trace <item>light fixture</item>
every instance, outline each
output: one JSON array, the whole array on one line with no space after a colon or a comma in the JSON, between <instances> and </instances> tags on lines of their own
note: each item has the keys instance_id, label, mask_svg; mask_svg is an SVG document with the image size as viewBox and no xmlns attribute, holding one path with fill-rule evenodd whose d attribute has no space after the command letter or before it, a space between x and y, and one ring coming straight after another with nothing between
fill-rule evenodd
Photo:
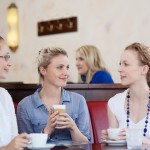
<instances>
[{"instance_id":1,"label":"light fixture","mask_svg":"<svg viewBox=\"0 0 150 150\"><path fill-rule=\"evenodd\" d=\"M8 7L7 14L7 20L8 26L7 39L8 45L12 51L13 52L15 52L17 49L19 44L19 40L18 25L18 11L17 6L13 3Z\"/></svg>"}]
</instances>

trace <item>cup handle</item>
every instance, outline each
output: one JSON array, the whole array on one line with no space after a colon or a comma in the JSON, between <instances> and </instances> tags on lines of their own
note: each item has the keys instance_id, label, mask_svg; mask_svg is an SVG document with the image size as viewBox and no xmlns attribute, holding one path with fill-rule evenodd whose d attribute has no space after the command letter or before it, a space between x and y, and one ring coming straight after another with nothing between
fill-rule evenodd
<instances>
[{"instance_id":1,"label":"cup handle","mask_svg":"<svg viewBox=\"0 0 150 150\"><path fill-rule=\"evenodd\" d=\"M29 139L28 144L31 144L32 143L32 139L31 135L29 135Z\"/></svg>"}]
</instances>

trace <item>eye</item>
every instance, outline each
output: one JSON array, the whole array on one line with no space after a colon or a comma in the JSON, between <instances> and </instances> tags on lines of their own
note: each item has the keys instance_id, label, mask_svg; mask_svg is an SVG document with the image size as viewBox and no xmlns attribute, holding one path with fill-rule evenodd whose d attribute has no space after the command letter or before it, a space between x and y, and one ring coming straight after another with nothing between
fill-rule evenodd
<instances>
[{"instance_id":1,"label":"eye","mask_svg":"<svg viewBox=\"0 0 150 150\"><path fill-rule=\"evenodd\" d=\"M69 70L70 66L68 64L67 69L68 70Z\"/></svg>"},{"instance_id":2,"label":"eye","mask_svg":"<svg viewBox=\"0 0 150 150\"><path fill-rule=\"evenodd\" d=\"M57 69L61 70L63 67L64 66L58 66Z\"/></svg>"},{"instance_id":3,"label":"eye","mask_svg":"<svg viewBox=\"0 0 150 150\"><path fill-rule=\"evenodd\" d=\"M79 60L84 61L84 58L80 57Z\"/></svg>"},{"instance_id":4,"label":"eye","mask_svg":"<svg viewBox=\"0 0 150 150\"><path fill-rule=\"evenodd\" d=\"M124 65L126 66L130 65L129 64L125 62Z\"/></svg>"}]
</instances>

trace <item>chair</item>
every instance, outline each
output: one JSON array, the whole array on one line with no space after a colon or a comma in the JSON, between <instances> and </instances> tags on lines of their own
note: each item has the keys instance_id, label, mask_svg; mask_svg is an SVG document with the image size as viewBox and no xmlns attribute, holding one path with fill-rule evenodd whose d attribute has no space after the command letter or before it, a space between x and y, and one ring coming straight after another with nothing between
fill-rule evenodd
<instances>
[{"instance_id":1,"label":"chair","mask_svg":"<svg viewBox=\"0 0 150 150\"><path fill-rule=\"evenodd\" d=\"M92 124L93 133L94 139L94 143L101 143L101 130L103 129L107 129L108 127L107 111L107 101L87 101L87 103L89 111Z\"/></svg>"}]
</instances>

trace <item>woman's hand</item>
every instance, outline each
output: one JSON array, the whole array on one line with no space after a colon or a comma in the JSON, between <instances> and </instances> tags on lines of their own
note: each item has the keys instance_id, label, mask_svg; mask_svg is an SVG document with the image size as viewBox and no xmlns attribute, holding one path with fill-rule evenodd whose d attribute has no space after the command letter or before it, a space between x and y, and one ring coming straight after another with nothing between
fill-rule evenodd
<instances>
[{"instance_id":1,"label":"woman's hand","mask_svg":"<svg viewBox=\"0 0 150 150\"><path fill-rule=\"evenodd\" d=\"M51 134L53 132L54 132L56 124L56 119L58 118L59 114L59 112L57 111L52 114L49 114L47 124L44 130L44 133Z\"/></svg>"},{"instance_id":2,"label":"woman's hand","mask_svg":"<svg viewBox=\"0 0 150 150\"><path fill-rule=\"evenodd\" d=\"M142 143L145 144L149 145L150 143L150 139L147 138L143 136L143 138Z\"/></svg>"},{"instance_id":3,"label":"woman's hand","mask_svg":"<svg viewBox=\"0 0 150 150\"><path fill-rule=\"evenodd\" d=\"M15 137L6 147L6 149L11 150L24 150L24 149L27 145L29 142L29 135L25 133L21 134Z\"/></svg>"},{"instance_id":4,"label":"woman's hand","mask_svg":"<svg viewBox=\"0 0 150 150\"><path fill-rule=\"evenodd\" d=\"M108 134L107 130L102 130L101 133L101 139L104 140L108 140Z\"/></svg>"},{"instance_id":5,"label":"woman's hand","mask_svg":"<svg viewBox=\"0 0 150 150\"><path fill-rule=\"evenodd\" d=\"M67 128L71 130L75 129L73 128L77 126L76 125L72 118L66 113L60 113L59 116L56 121L56 125L57 124L59 125L54 128L60 129L64 129Z\"/></svg>"},{"instance_id":6,"label":"woman's hand","mask_svg":"<svg viewBox=\"0 0 150 150\"><path fill-rule=\"evenodd\" d=\"M119 138L122 140L126 140L126 132L127 128L122 128L119 133Z\"/></svg>"}]
</instances>

